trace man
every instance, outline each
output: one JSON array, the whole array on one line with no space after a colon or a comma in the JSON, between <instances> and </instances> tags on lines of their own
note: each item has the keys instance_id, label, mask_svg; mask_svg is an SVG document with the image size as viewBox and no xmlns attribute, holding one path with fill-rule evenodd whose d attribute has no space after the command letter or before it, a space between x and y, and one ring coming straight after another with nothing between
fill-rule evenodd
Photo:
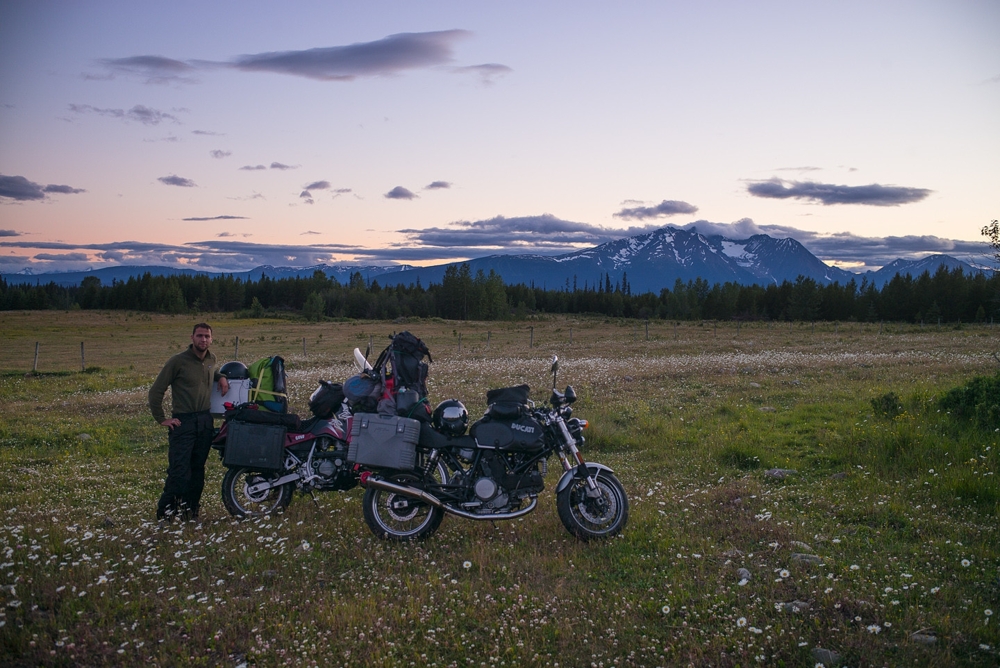
<instances>
[{"instance_id":1,"label":"man","mask_svg":"<svg viewBox=\"0 0 1000 668\"><path fill-rule=\"evenodd\" d=\"M217 381L221 394L226 394L229 388L228 380L215 369L216 356L208 350L212 342L212 328L206 322L194 325L191 337L191 344L185 351L171 357L160 372L149 391L148 402L154 419L169 430L168 439L169 447L167 475L163 493L158 503L157 520L170 519L179 513L184 519L196 519L199 514L200 500L203 489L205 464L210 450L215 423L210 412L212 381ZM163 411L163 399L168 386L172 395L172 415L168 420Z\"/></svg>"}]
</instances>

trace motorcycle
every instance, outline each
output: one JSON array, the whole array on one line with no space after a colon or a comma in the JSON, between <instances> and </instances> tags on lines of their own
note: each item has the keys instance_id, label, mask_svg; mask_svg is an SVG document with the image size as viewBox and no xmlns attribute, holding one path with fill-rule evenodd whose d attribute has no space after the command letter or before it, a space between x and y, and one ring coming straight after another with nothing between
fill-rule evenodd
<instances>
[{"instance_id":1,"label":"motorcycle","mask_svg":"<svg viewBox=\"0 0 1000 668\"><path fill-rule=\"evenodd\" d=\"M211 443L228 469L222 483L222 500L230 515L241 518L268 514L284 510L290 504L295 488L310 494L314 491L346 491L358 485L358 470L347 461L348 448L347 434L349 415L343 402L344 398L340 385L322 379L310 398L309 405L312 417L301 422L296 415L273 413L257 409L253 404L227 405L224 422Z\"/></svg>"},{"instance_id":2,"label":"motorcycle","mask_svg":"<svg viewBox=\"0 0 1000 668\"><path fill-rule=\"evenodd\" d=\"M536 508L550 457L556 455L564 472L555 487L556 505L560 521L571 534L584 541L612 537L623 531L628 519L628 499L624 488L609 466L585 461L580 451L588 422L572 416L572 405L578 397L571 385L561 392L556 389L558 357L552 359L553 388L547 405L537 406L528 399L528 385L489 391L487 395L488 410L467 435L468 412L458 400L443 401L435 410L430 423L421 422L415 445L415 464L408 468L384 468L366 464L358 482L366 489L363 499L364 520L372 532L381 538L399 541L427 538L437 530L446 514L476 521L510 520L525 516ZM401 442L390 447L410 447ZM368 416L373 423L381 416ZM355 421L366 416L354 415Z\"/></svg>"}]
</instances>

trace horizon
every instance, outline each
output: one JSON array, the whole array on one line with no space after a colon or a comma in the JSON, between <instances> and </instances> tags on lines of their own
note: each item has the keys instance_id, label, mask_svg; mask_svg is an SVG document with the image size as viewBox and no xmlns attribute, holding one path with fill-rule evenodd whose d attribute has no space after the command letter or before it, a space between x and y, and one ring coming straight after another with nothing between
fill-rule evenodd
<instances>
[{"instance_id":1,"label":"horizon","mask_svg":"<svg viewBox=\"0 0 1000 668\"><path fill-rule=\"evenodd\" d=\"M829 266L861 274L897 260L942 253L976 265L988 253L979 230L996 216L1000 49L989 27L1000 24L1000 5L981 1L899 5L855 2L831 7L776 1L752 7L730 0L694 6L517 5L500 7L433 2L418 7L393 3L175 3L161 7L108 0L84 5L33 3L0 5L0 273L74 271L121 265L169 266L216 272L244 271L257 266L445 264L498 254L563 254L671 226L743 240L753 234L794 239Z\"/></svg>"}]
</instances>

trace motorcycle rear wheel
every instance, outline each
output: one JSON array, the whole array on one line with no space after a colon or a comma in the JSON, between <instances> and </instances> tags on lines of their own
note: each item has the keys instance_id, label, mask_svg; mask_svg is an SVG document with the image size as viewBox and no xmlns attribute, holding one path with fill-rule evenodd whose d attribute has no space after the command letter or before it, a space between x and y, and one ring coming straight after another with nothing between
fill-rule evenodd
<instances>
[{"instance_id":1,"label":"motorcycle rear wheel","mask_svg":"<svg viewBox=\"0 0 1000 668\"><path fill-rule=\"evenodd\" d=\"M380 538L396 541L422 540L435 532L443 520L444 512L424 501L369 487L363 496L363 512L366 523L372 532ZM403 485L410 485L420 480L417 475L402 473L387 478L389 481Z\"/></svg>"},{"instance_id":2,"label":"motorcycle rear wheel","mask_svg":"<svg viewBox=\"0 0 1000 668\"><path fill-rule=\"evenodd\" d=\"M622 484L611 472L601 471L593 477L602 496L591 499L587 494L587 481L583 479L576 479L557 496L557 508L560 519L569 532L581 540L586 541L593 539L613 537L622 531L628 519L628 500Z\"/></svg>"},{"instance_id":3,"label":"motorcycle rear wheel","mask_svg":"<svg viewBox=\"0 0 1000 668\"><path fill-rule=\"evenodd\" d=\"M247 468L229 468L222 482L222 500L228 512L235 517L241 518L266 515L285 510L291 501L293 492L292 484L288 483L255 495L249 494L247 490L248 486L272 478L277 478L279 474L262 472Z\"/></svg>"}]
</instances>

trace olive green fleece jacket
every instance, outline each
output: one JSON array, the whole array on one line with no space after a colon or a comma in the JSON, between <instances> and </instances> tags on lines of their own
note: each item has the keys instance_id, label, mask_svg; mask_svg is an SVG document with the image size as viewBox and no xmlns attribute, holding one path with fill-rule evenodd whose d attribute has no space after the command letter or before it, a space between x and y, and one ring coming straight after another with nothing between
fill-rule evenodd
<instances>
[{"instance_id":1,"label":"olive green fleece jacket","mask_svg":"<svg viewBox=\"0 0 1000 668\"><path fill-rule=\"evenodd\" d=\"M210 410L212 383L220 378L219 372L214 370L217 358L210 350L206 352L204 359L199 359L193 349L193 345L189 345L188 349L171 357L160 372L149 391L148 398L149 406L153 417L159 424L167 419L164 413L162 403L166 391L169 386L172 392L172 414L183 414Z\"/></svg>"}]
</instances>

